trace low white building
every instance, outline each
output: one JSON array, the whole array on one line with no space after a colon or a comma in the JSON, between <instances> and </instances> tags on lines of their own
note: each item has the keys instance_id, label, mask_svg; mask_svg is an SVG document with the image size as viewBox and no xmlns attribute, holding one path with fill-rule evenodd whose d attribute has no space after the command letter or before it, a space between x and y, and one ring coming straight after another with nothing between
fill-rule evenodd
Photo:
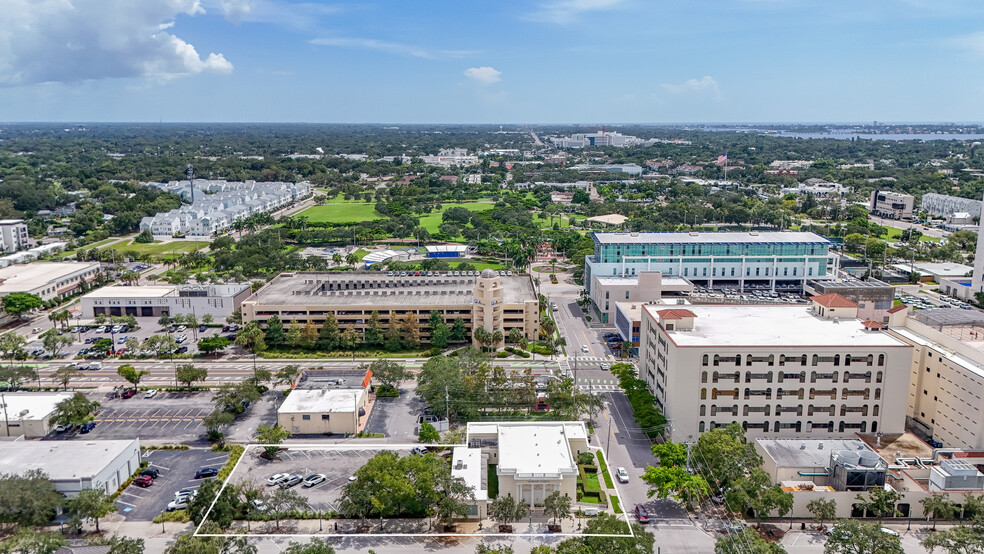
<instances>
[{"instance_id":1,"label":"low white building","mask_svg":"<svg viewBox=\"0 0 984 554\"><path fill-rule=\"evenodd\" d=\"M909 219L913 216L914 202L914 196L912 195L890 191L882 191L876 190L871 193L869 204L869 208L872 213L890 218L899 219Z\"/></svg>"},{"instance_id":2,"label":"low white building","mask_svg":"<svg viewBox=\"0 0 984 554\"><path fill-rule=\"evenodd\" d=\"M692 306L672 309L656 305L643 305L639 352L641 377L656 397L656 403L670 421L671 440L688 441L704 432L737 421L752 437L846 437L858 432L901 432L905 425L905 406L896 400L906 394L913 347L897 338L864 325L860 320L828 318L799 306L751 305Z\"/></svg>"},{"instance_id":3,"label":"low white building","mask_svg":"<svg viewBox=\"0 0 984 554\"><path fill-rule=\"evenodd\" d=\"M216 321L231 315L252 292L251 286L247 283L234 284L188 285L107 286L93 291L83 296L80 303L82 318L90 319L100 314L112 316L132 315L139 317L159 317L163 315L194 315L200 320L203 315L211 315Z\"/></svg>"},{"instance_id":4,"label":"low white building","mask_svg":"<svg viewBox=\"0 0 984 554\"><path fill-rule=\"evenodd\" d=\"M5 442L0 450L0 467L4 473L20 475L30 470L42 470L53 483L57 491L70 497L77 495L81 490L90 489L104 490L108 494L113 494L119 487L139 470L141 458L139 439L127 440L24 441Z\"/></svg>"},{"instance_id":5,"label":"low white building","mask_svg":"<svg viewBox=\"0 0 984 554\"><path fill-rule=\"evenodd\" d=\"M65 296L78 291L84 282L90 282L96 279L100 271L100 264L96 262L38 262L26 264L17 264L0 268L0 297L16 292L24 292L37 295L44 301Z\"/></svg>"},{"instance_id":6,"label":"low white building","mask_svg":"<svg viewBox=\"0 0 984 554\"><path fill-rule=\"evenodd\" d=\"M14 437L21 436L29 438L36 438L46 436L51 430L50 419L55 411L57 404L71 398L74 394L69 392L41 393L9 392L0 394L0 412L4 419L0 423L0 431L4 437Z\"/></svg>"},{"instance_id":7,"label":"low white building","mask_svg":"<svg viewBox=\"0 0 984 554\"><path fill-rule=\"evenodd\" d=\"M558 491L572 499L572 503L576 500L578 471L577 458L579 453L589 451L587 428L582 421L574 422L508 422L468 423L466 434L467 449L457 450L451 464L455 467L460 459L472 469L479 460L481 465L477 472L469 470L479 477L487 474L489 465L495 465L495 474L498 481L498 494L511 496L532 507L542 505L545 498L553 492ZM476 500L482 492L487 496L487 488L480 486L476 492Z\"/></svg>"},{"instance_id":8,"label":"low white building","mask_svg":"<svg viewBox=\"0 0 984 554\"><path fill-rule=\"evenodd\" d=\"M325 434L354 434L358 432L360 418L365 415L369 400L367 387L347 388L299 389L292 390L277 411L278 425L296 435Z\"/></svg>"}]
</instances>

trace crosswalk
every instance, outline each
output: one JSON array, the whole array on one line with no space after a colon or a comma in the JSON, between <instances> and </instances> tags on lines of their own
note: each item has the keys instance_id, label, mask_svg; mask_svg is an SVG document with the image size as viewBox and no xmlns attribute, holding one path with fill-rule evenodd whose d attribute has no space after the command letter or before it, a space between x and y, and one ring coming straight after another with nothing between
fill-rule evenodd
<instances>
[{"instance_id":1,"label":"crosswalk","mask_svg":"<svg viewBox=\"0 0 984 554\"><path fill-rule=\"evenodd\" d=\"M580 390L590 392L611 392L621 390L616 379L601 379L579 378L577 380L576 387Z\"/></svg>"}]
</instances>

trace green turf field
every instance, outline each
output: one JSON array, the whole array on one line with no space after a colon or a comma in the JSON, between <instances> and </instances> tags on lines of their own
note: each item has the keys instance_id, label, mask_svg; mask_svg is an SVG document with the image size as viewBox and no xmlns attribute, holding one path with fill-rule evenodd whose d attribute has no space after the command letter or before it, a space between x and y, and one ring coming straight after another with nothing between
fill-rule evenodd
<instances>
[{"instance_id":1,"label":"green turf field","mask_svg":"<svg viewBox=\"0 0 984 554\"><path fill-rule=\"evenodd\" d=\"M189 253L208 246L210 241L177 241L145 243L135 243L130 241L125 243L118 243L113 245L112 248L120 252L133 251L143 254L154 255L179 254Z\"/></svg>"},{"instance_id":2,"label":"green turf field","mask_svg":"<svg viewBox=\"0 0 984 554\"><path fill-rule=\"evenodd\" d=\"M319 206L313 206L295 215L307 217L309 222L324 222L342 224L384 219L384 217L376 212L374 203L361 203L340 202Z\"/></svg>"}]
</instances>

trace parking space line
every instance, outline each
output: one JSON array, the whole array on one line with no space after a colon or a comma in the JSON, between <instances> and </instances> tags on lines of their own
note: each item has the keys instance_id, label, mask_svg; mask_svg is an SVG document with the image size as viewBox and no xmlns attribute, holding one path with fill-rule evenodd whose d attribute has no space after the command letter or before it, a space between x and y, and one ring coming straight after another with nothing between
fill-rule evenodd
<instances>
[{"instance_id":1,"label":"parking space line","mask_svg":"<svg viewBox=\"0 0 984 554\"><path fill-rule=\"evenodd\" d=\"M136 505L134 504L128 503L118 499L117 498L116 503L117 503L132 507L136 507Z\"/></svg>"}]
</instances>

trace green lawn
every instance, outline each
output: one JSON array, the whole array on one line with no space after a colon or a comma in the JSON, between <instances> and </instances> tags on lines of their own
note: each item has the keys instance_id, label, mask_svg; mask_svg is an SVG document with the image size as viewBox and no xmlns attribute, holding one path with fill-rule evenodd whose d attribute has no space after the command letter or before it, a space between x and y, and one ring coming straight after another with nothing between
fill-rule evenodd
<instances>
[{"instance_id":1,"label":"green lawn","mask_svg":"<svg viewBox=\"0 0 984 554\"><path fill-rule=\"evenodd\" d=\"M375 203L336 202L321 206L312 206L296 215L306 217L311 222L324 222L340 224L347 224L386 219L375 211Z\"/></svg>"},{"instance_id":2,"label":"green lawn","mask_svg":"<svg viewBox=\"0 0 984 554\"><path fill-rule=\"evenodd\" d=\"M623 514L623 509L621 508L619 498L615 496L610 497L613 509L615 514Z\"/></svg>"},{"instance_id":3,"label":"green lawn","mask_svg":"<svg viewBox=\"0 0 984 554\"><path fill-rule=\"evenodd\" d=\"M364 257L370 252L362 248L360 248L354 252L355 255L360 262L361 262Z\"/></svg>"},{"instance_id":4,"label":"green lawn","mask_svg":"<svg viewBox=\"0 0 984 554\"><path fill-rule=\"evenodd\" d=\"M498 492L498 477L496 472L497 464L489 464L487 472L487 491L489 500L497 498Z\"/></svg>"},{"instance_id":5,"label":"green lawn","mask_svg":"<svg viewBox=\"0 0 984 554\"><path fill-rule=\"evenodd\" d=\"M887 234L882 234L879 238L890 241L897 241L902 237L903 230L893 227L886 226ZM920 241L927 242L939 242L940 238L923 235L920 237Z\"/></svg>"},{"instance_id":6,"label":"green lawn","mask_svg":"<svg viewBox=\"0 0 984 554\"><path fill-rule=\"evenodd\" d=\"M179 254L189 253L208 246L210 241L182 241L178 241L145 243L136 243L132 241L118 243L110 247L120 252L133 251L142 254L154 255Z\"/></svg>"},{"instance_id":7,"label":"green lawn","mask_svg":"<svg viewBox=\"0 0 984 554\"><path fill-rule=\"evenodd\" d=\"M601 486L599 478L597 472L591 472L585 471L585 477L584 488L585 492L591 492L602 491Z\"/></svg>"},{"instance_id":8,"label":"green lawn","mask_svg":"<svg viewBox=\"0 0 984 554\"><path fill-rule=\"evenodd\" d=\"M440 225L443 223L442 216L443 212L452 207L462 207L471 211L485 211L490 210L494 207L494 203L487 202L485 203L443 203L440 211L430 213L419 217L421 226L428 230L432 234L438 233Z\"/></svg>"}]
</instances>

